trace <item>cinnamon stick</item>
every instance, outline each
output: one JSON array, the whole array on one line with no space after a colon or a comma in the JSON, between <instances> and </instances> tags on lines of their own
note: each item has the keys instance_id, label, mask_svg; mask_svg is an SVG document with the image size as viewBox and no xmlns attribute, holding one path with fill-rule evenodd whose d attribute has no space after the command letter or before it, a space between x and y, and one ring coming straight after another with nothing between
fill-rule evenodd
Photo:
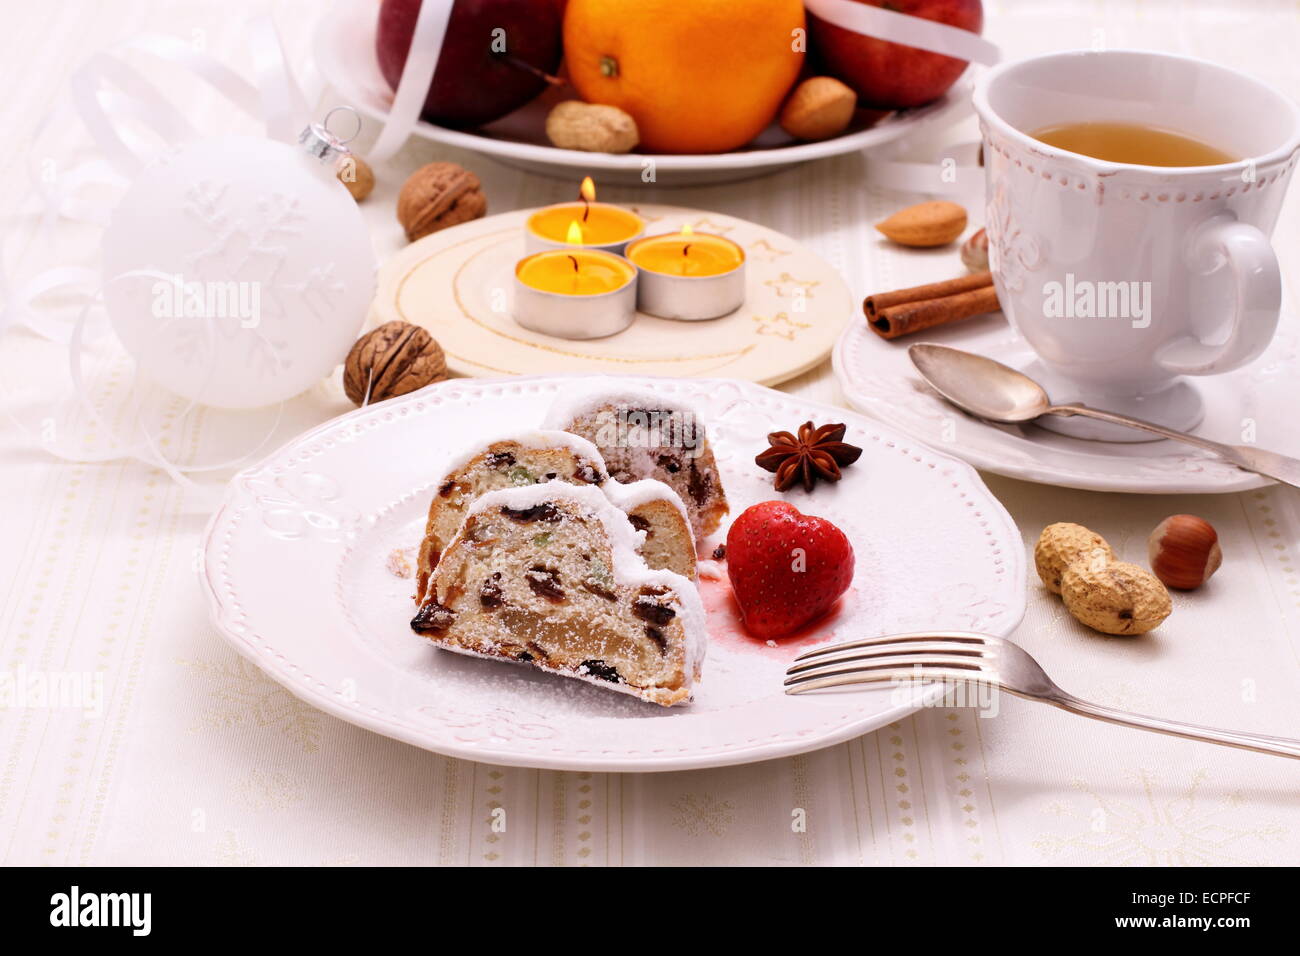
<instances>
[{"instance_id":1,"label":"cinnamon stick","mask_svg":"<svg viewBox=\"0 0 1300 956\"><path fill-rule=\"evenodd\" d=\"M934 327L947 324L998 310L1000 306L995 289L991 284L955 294L905 303L877 310L874 318L869 320L870 327L883 338L889 340Z\"/></svg>"},{"instance_id":2,"label":"cinnamon stick","mask_svg":"<svg viewBox=\"0 0 1300 956\"><path fill-rule=\"evenodd\" d=\"M907 303L943 297L992 285L991 271L984 271L956 278L867 297L864 301L864 310L869 321L874 320L880 310Z\"/></svg>"}]
</instances>

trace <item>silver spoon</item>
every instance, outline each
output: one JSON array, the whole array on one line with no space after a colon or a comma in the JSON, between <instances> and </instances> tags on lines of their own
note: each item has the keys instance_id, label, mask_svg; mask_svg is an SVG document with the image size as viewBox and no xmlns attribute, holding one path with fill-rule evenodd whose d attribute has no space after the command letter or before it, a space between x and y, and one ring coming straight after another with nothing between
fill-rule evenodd
<instances>
[{"instance_id":1,"label":"silver spoon","mask_svg":"<svg viewBox=\"0 0 1300 956\"><path fill-rule=\"evenodd\" d=\"M913 363L930 385L952 404L980 418L999 423L1027 423L1045 415L1082 416L1114 424L1132 427L1207 450L1244 470L1257 473L1295 487L1300 487L1300 460L1251 446L1224 444L1148 422L1078 404L1054 405L1039 383L1018 371L987 357L936 344L917 344L909 347L909 355Z\"/></svg>"}]
</instances>

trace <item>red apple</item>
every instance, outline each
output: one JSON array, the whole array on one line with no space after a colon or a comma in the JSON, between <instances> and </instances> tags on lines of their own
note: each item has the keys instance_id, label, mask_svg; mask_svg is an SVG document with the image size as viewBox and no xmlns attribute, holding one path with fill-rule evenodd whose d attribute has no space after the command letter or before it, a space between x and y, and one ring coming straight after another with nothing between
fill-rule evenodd
<instances>
[{"instance_id":1,"label":"red apple","mask_svg":"<svg viewBox=\"0 0 1300 956\"><path fill-rule=\"evenodd\" d=\"M555 73L562 57L562 7L559 3L533 0L455 0L441 52L422 112L425 120L450 127L465 128L480 126L506 115L537 96L547 84L547 75ZM390 86L396 89L410 46L422 0L382 0L375 46L380 69Z\"/></svg>"},{"instance_id":2,"label":"red apple","mask_svg":"<svg viewBox=\"0 0 1300 956\"><path fill-rule=\"evenodd\" d=\"M863 35L826 22L809 12L808 21L812 51L820 60L827 73L852 87L858 93L860 105L882 109L899 109L919 106L937 99L956 81L967 65L966 61ZM981 31L983 23L981 0L855 0L863 3L947 24L977 33Z\"/></svg>"}]
</instances>

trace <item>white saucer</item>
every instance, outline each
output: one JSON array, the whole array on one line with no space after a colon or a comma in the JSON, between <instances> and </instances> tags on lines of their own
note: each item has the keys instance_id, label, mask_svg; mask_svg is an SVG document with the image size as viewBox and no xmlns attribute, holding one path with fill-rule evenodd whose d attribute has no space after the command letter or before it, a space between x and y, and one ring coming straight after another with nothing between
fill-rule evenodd
<instances>
[{"instance_id":1,"label":"white saucer","mask_svg":"<svg viewBox=\"0 0 1300 956\"><path fill-rule=\"evenodd\" d=\"M1037 482L1091 490L1148 493L1214 493L1237 492L1271 485L1273 480L1244 471L1192 447L1171 441L1129 443L1081 440L1031 425L1011 426L982 422L954 408L924 383L906 355L909 344L930 341L983 354L1016 368L1029 368L1034 358L1027 344L1016 336L1000 315L990 315L893 341L879 339L860 316L849 323L836 345L832 359L835 373L850 405L919 439L990 472ZM1205 416L1192 432L1225 443L1256 444L1280 453L1300 456L1300 417L1297 413L1297 382L1300 378L1300 330L1295 316L1283 315L1277 336L1264 355L1250 366L1228 374L1189 380L1204 402Z\"/></svg>"}]
</instances>

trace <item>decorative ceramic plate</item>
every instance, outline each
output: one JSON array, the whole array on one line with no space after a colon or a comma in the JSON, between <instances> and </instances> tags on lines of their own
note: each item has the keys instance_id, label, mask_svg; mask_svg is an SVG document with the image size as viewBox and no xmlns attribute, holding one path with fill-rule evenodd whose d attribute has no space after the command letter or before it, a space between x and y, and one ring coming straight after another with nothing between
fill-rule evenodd
<instances>
[{"instance_id":1,"label":"decorative ceramic plate","mask_svg":"<svg viewBox=\"0 0 1300 956\"><path fill-rule=\"evenodd\" d=\"M205 534L202 581L216 626L237 649L302 700L352 723L439 753L498 764L570 770L665 771L750 762L822 748L877 728L915 709L916 693L886 686L793 697L783 694L783 670L811 643L934 627L978 629L1005 636L1017 625L1025 608L1025 571L1020 533L971 468L856 414L733 380L630 379L626 382L694 404L707 424L734 513L777 494L752 460L772 425L789 427L805 420L848 422L848 439L866 449L839 484L788 495L795 506L834 521L849 536L856 554L856 577L837 610L806 636L770 644L747 637L739 627L724 577L703 582L711 646L693 704L668 709L526 667L465 657L436 649L410 632L414 584L410 575L429 500L452 453L487 434L535 426L569 379L554 377L495 381L452 380L327 422L233 479Z\"/></svg>"},{"instance_id":2,"label":"decorative ceramic plate","mask_svg":"<svg viewBox=\"0 0 1300 956\"><path fill-rule=\"evenodd\" d=\"M771 385L793 377L824 361L854 310L851 294L836 270L814 253L781 233L731 216L667 206L630 206L646 220L648 235L679 231L687 222L698 231L723 235L742 245L746 255L747 298L742 308L726 316L706 321L678 321L641 314L627 330L606 338L577 341L557 338L522 328L511 318L509 306L515 264L524 254L524 226L531 210L517 210L453 227L416 241L396 255L381 270L371 317L375 323L398 319L425 326L444 348L450 370L468 376L576 373L602 373L677 376L724 375Z\"/></svg>"},{"instance_id":3,"label":"decorative ceramic plate","mask_svg":"<svg viewBox=\"0 0 1300 956\"><path fill-rule=\"evenodd\" d=\"M1016 336L1000 316L983 317L892 342L881 341L859 316L848 324L834 350L833 368L847 399L855 408L988 471L1030 481L1091 490L1148 493L1228 493L1268 486L1273 480L1244 471L1192 447L1171 441L1116 443L1076 439L1030 425L998 425L980 421L955 409L924 383L908 358L906 347L914 341L932 341L986 355L1014 367L1026 368L1033 356L1026 343ZM1201 392L1207 411L1195 433L1227 443L1253 442L1285 454L1300 455L1300 420L1295 417L1295 381L1300 372L1300 344L1294 319L1284 315L1277 336L1264 355L1248 367L1225 375L1187 379Z\"/></svg>"},{"instance_id":4,"label":"decorative ceramic plate","mask_svg":"<svg viewBox=\"0 0 1300 956\"><path fill-rule=\"evenodd\" d=\"M478 131L458 131L420 121L413 133L437 142L475 150L514 167L575 181L590 173L606 184L640 183L647 160L654 161L658 186L678 186L735 181L776 171L802 162L879 146L934 125L956 122L969 111L971 82L964 76L944 97L921 108L894 113L865 128L853 129L838 137L816 143L796 143L774 125L745 150L717 155L650 155L639 153L621 155L565 150L550 146L543 129L550 104L538 100ZM393 93L381 73L374 53L378 3L374 0L335 0L319 21L313 42L318 69L350 105L372 120L385 122Z\"/></svg>"}]
</instances>

